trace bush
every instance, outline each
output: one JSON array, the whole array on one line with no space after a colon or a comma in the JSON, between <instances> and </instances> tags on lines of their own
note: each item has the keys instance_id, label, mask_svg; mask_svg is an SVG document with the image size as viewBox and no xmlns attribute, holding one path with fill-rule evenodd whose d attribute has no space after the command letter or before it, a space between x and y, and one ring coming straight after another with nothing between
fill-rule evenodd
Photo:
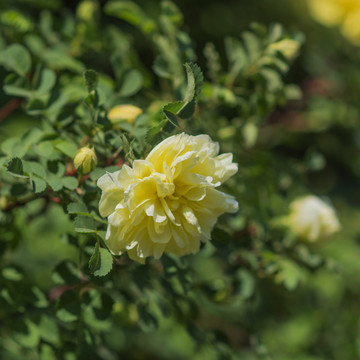
<instances>
[{"instance_id":1,"label":"bush","mask_svg":"<svg viewBox=\"0 0 360 360\"><path fill-rule=\"evenodd\" d=\"M226 3L173 1L111 1L83 0L79 2L18 0L0 5L0 75L2 83L0 102L0 225L0 357L6 359L246 359L355 359L359 357L357 300L359 295L357 227L360 165L356 155L359 149L358 59L356 33L344 32L341 21L331 29L317 23L317 13L303 4L281 0L273 4L257 1L245 5L233 0Z\"/></svg>"}]
</instances>

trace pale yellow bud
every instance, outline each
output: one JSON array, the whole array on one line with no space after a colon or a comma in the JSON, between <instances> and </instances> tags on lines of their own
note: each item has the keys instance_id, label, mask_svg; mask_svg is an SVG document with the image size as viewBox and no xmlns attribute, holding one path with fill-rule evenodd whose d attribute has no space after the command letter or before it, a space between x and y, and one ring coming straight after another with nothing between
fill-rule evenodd
<instances>
[{"instance_id":1,"label":"pale yellow bud","mask_svg":"<svg viewBox=\"0 0 360 360\"><path fill-rule=\"evenodd\" d=\"M0 209L5 209L7 205L8 201L7 203L7 198L5 196L1 196L0 199Z\"/></svg>"},{"instance_id":2,"label":"pale yellow bud","mask_svg":"<svg viewBox=\"0 0 360 360\"><path fill-rule=\"evenodd\" d=\"M77 171L81 174L86 174L94 170L97 164L97 159L96 154L94 150L94 148L84 147L77 151L74 157L74 165Z\"/></svg>"},{"instance_id":3,"label":"pale yellow bud","mask_svg":"<svg viewBox=\"0 0 360 360\"><path fill-rule=\"evenodd\" d=\"M228 139L236 135L236 128L233 126L225 126L227 127L220 128L217 133L219 137L219 138L223 140Z\"/></svg>"},{"instance_id":4,"label":"pale yellow bud","mask_svg":"<svg viewBox=\"0 0 360 360\"><path fill-rule=\"evenodd\" d=\"M269 49L273 50L274 51L278 51L284 55L288 60L292 60L293 59L297 56L300 46L299 42L296 41L291 39L283 39L283 40L273 43L269 45Z\"/></svg>"},{"instance_id":5,"label":"pale yellow bud","mask_svg":"<svg viewBox=\"0 0 360 360\"><path fill-rule=\"evenodd\" d=\"M142 109L139 108L133 105L120 105L113 107L108 113L108 118L112 123L116 123L124 121L126 121L130 123L133 123L138 116L143 113Z\"/></svg>"},{"instance_id":6,"label":"pale yellow bud","mask_svg":"<svg viewBox=\"0 0 360 360\"><path fill-rule=\"evenodd\" d=\"M93 20L95 16L99 13L99 5L97 1L93 0L82 0L84 1L80 2L78 6L76 11L77 17L85 21L89 21Z\"/></svg>"},{"instance_id":7,"label":"pale yellow bud","mask_svg":"<svg viewBox=\"0 0 360 360\"><path fill-rule=\"evenodd\" d=\"M313 195L308 195L295 199L290 205L290 214L288 218L288 224L295 235L296 234L302 240L310 242L316 242L320 240L325 239L340 229L340 224L334 209L321 199Z\"/></svg>"}]
</instances>

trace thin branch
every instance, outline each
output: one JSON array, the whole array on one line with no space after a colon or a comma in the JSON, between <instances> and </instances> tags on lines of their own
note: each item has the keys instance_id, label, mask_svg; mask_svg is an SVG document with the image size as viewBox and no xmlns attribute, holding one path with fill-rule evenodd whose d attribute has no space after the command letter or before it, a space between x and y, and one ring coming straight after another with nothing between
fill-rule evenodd
<instances>
[{"instance_id":1,"label":"thin branch","mask_svg":"<svg viewBox=\"0 0 360 360\"><path fill-rule=\"evenodd\" d=\"M1 122L10 114L20 106L21 100L20 98L15 98L10 101L2 108L0 110L0 122Z\"/></svg>"}]
</instances>

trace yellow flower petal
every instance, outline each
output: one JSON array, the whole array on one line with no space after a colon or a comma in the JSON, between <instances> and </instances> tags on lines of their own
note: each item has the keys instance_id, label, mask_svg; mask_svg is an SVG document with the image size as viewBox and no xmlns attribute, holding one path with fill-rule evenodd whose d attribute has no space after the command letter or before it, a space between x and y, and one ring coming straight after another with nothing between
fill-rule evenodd
<instances>
[{"instance_id":1,"label":"yellow flower petal","mask_svg":"<svg viewBox=\"0 0 360 360\"><path fill-rule=\"evenodd\" d=\"M350 41L357 45L360 44L360 0L308 0L308 4L311 15L319 22L327 26L340 26L342 34Z\"/></svg>"},{"instance_id":2,"label":"yellow flower petal","mask_svg":"<svg viewBox=\"0 0 360 360\"><path fill-rule=\"evenodd\" d=\"M218 155L219 146L206 135L192 136L180 134L168 138L155 147L145 160L134 160L133 169L125 166L117 172L105 175L98 180L98 185L103 191L99 206L101 215L108 216L109 224L106 239L109 249L115 254L121 254L126 251L131 259L143 263L147 257L152 256L156 259L160 258L164 252L180 255L195 253L199 250L201 242L210 240L212 230L219 216L227 212L235 212L239 208L235 198L216 189L220 185L237 171L237 164L232 163L232 154Z\"/></svg>"}]
</instances>

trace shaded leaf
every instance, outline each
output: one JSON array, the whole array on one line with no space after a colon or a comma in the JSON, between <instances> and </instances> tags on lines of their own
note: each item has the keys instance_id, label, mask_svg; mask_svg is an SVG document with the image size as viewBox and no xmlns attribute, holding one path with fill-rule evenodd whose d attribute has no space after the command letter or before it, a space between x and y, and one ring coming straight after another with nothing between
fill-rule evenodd
<instances>
[{"instance_id":1,"label":"shaded leaf","mask_svg":"<svg viewBox=\"0 0 360 360\"><path fill-rule=\"evenodd\" d=\"M68 203L67 210L69 214L89 213L88 212L88 210L85 204L81 203L70 203L69 205Z\"/></svg>"},{"instance_id":2,"label":"shaded leaf","mask_svg":"<svg viewBox=\"0 0 360 360\"><path fill-rule=\"evenodd\" d=\"M23 46L19 44L12 44L3 51L1 52L0 57L0 62L8 69L14 71L21 76L25 77L30 69L31 65L31 57L27 49Z\"/></svg>"},{"instance_id":3,"label":"shaded leaf","mask_svg":"<svg viewBox=\"0 0 360 360\"><path fill-rule=\"evenodd\" d=\"M78 186L78 181L75 177L67 176L62 179L63 186L71 190L75 190Z\"/></svg>"},{"instance_id":4,"label":"shaded leaf","mask_svg":"<svg viewBox=\"0 0 360 360\"><path fill-rule=\"evenodd\" d=\"M56 80L56 75L54 71L46 68L41 71L39 76L37 80L36 88L36 92L38 96L44 95L49 93L52 88L54 87Z\"/></svg>"},{"instance_id":5,"label":"shaded leaf","mask_svg":"<svg viewBox=\"0 0 360 360\"><path fill-rule=\"evenodd\" d=\"M1 273L3 277L4 278L11 281L19 281L23 279L23 274L13 267L7 267L3 269Z\"/></svg>"},{"instance_id":6,"label":"shaded leaf","mask_svg":"<svg viewBox=\"0 0 360 360\"><path fill-rule=\"evenodd\" d=\"M143 77L140 71L133 69L135 70L130 70L125 76L123 83L119 92L120 96L127 97L133 95L138 92L141 88L143 83Z\"/></svg>"},{"instance_id":7,"label":"shaded leaf","mask_svg":"<svg viewBox=\"0 0 360 360\"><path fill-rule=\"evenodd\" d=\"M31 176L32 185L34 193L38 193L43 192L46 188L46 182L42 179L38 178L37 176L33 176L32 178Z\"/></svg>"},{"instance_id":8,"label":"shaded leaf","mask_svg":"<svg viewBox=\"0 0 360 360\"><path fill-rule=\"evenodd\" d=\"M99 77L97 72L93 70L89 69L84 72L83 77L84 77L86 86L89 93L93 91L97 88Z\"/></svg>"},{"instance_id":9,"label":"shaded leaf","mask_svg":"<svg viewBox=\"0 0 360 360\"><path fill-rule=\"evenodd\" d=\"M149 129L148 130L145 137L146 142L151 143L157 136L162 130L166 123L166 121L164 118L163 120L159 122L159 124Z\"/></svg>"},{"instance_id":10,"label":"shaded leaf","mask_svg":"<svg viewBox=\"0 0 360 360\"><path fill-rule=\"evenodd\" d=\"M60 141L54 144L54 148L63 153L69 157L73 157L77 150L76 146L75 145L64 140L60 140Z\"/></svg>"},{"instance_id":11,"label":"shaded leaf","mask_svg":"<svg viewBox=\"0 0 360 360\"><path fill-rule=\"evenodd\" d=\"M193 63L185 63L185 65L187 76L187 90L186 95L184 101L187 103L191 102L194 98L200 94L203 84L204 77L200 68L197 64Z\"/></svg>"},{"instance_id":12,"label":"shaded leaf","mask_svg":"<svg viewBox=\"0 0 360 360\"><path fill-rule=\"evenodd\" d=\"M98 241L96 245L95 244L94 252L89 261L89 268L91 272L92 273L96 276L104 276L108 274L111 270L112 268L113 260L112 256L109 252L109 251L103 248L100 248Z\"/></svg>"},{"instance_id":13,"label":"shaded leaf","mask_svg":"<svg viewBox=\"0 0 360 360\"><path fill-rule=\"evenodd\" d=\"M75 230L76 232L83 233L96 233L97 229L96 226L96 222L91 218L86 216L80 215L75 218L75 224L74 222Z\"/></svg>"},{"instance_id":14,"label":"shaded leaf","mask_svg":"<svg viewBox=\"0 0 360 360\"><path fill-rule=\"evenodd\" d=\"M12 175L14 176L21 177L25 177L27 176L23 176L23 164L21 159L17 157L13 157L15 158L10 159L6 166L7 171Z\"/></svg>"}]
</instances>

